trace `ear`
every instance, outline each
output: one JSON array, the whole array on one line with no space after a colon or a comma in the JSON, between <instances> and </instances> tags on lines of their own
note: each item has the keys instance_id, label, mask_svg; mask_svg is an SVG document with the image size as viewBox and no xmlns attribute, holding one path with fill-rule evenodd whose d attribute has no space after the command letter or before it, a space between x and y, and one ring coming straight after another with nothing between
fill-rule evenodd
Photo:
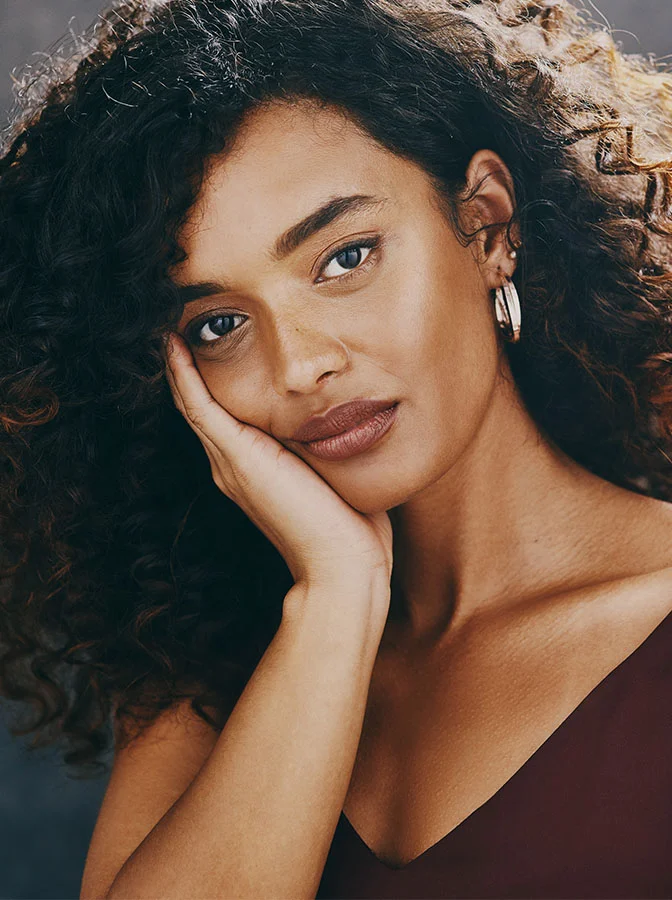
<instances>
[{"instance_id":1,"label":"ear","mask_svg":"<svg viewBox=\"0 0 672 900\"><path fill-rule=\"evenodd\" d=\"M507 235L508 225L516 210L515 190L512 177L507 166L495 152L490 150L480 150L472 158L467 168L464 195L465 206L464 212L469 232L478 232L473 244L485 284L490 291L501 286L506 276L511 277L516 267L516 260L510 256L512 250L516 249L520 242L519 228L515 224L511 230L511 244Z\"/></svg>"}]
</instances>

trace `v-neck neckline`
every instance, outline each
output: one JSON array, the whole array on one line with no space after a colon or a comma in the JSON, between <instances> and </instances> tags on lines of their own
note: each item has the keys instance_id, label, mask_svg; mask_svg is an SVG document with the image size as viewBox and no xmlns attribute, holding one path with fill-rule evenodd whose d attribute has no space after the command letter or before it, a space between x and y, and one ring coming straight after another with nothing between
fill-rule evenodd
<instances>
[{"instance_id":1,"label":"v-neck neckline","mask_svg":"<svg viewBox=\"0 0 672 900\"><path fill-rule=\"evenodd\" d=\"M523 771L528 769L533 762L559 737L578 716L579 712L588 702L605 689L606 685L611 683L615 677L642 655L668 627L672 628L672 610L670 610L645 638L622 660L604 676L559 724L540 745L504 783L488 798L446 834L411 860L401 866L394 866L384 861L368 846L342 810L341 815L342 822L372 860L391 872L403 872L420 863L441 846L445 844L467 825L473 818L484 813L486 809L493 805L512 782L519 780Z\"/></svg>"}]
</instances>

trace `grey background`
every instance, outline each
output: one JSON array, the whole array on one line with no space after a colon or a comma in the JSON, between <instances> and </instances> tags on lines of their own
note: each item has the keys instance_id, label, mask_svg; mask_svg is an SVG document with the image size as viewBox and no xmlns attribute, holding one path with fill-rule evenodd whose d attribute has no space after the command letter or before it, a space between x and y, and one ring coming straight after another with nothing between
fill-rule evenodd
<instances>
[{"instance_id":1,"label":"grey background","mask_svg":"<svg viewBox=\"0 0 672 900\"><path fill-rule=\"evenodd\" d=\"M0 717L0 900L76 900L88 844L106 785L107 777L89 781L78 781L69 777L54 750L27 751L24 740L12 738ZM90 24L104 5L92 0L0 0L0 129L5 125L12 100L12 71L26 63L39 63L42 54L57 45L70 29L80 31ZM672 0L598 0L597 4L585 0L585 4L603 13L627 51L653 53L660 57L672 54Z\"/></svg>"}]
</instances>

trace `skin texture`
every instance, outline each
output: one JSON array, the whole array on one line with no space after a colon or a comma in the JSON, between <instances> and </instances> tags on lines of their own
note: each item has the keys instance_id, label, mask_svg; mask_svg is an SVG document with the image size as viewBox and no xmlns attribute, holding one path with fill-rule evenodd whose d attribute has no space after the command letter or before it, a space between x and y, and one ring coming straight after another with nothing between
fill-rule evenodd
<instances>
[{"instance_id":1,"label":"skin texture","mask_svg":"<svg viewBox=\"0 0 672 900\"><path fill-rule=\"evenodd\" d=\"M387 636L395 646L418 651L424 660L464 623L516 606L532 606L543 597L668 566L669 505L610 484L579 466L546 440L521 403L507 364L493 309L493 291L516 267L502 229L485 231L468 247L462 245L434 203L425 171L380 147L337 111L301 103L291 107L277 102L254 112L225 156L212 161L204 188L181 239L189 257L174 272L178 284L227 279L235 290L188 303L177 330L184 335L197 316L238 315L224 327L244 323L228 337L191 350L203 380L214 399L238 419L262 429L305 460L352 507L367 514L389 509L393 525L395 566L392 608ZM289 437L308 416L359 396L401 401L396 424L373 449L345 461L320 461ZM481 187L464 212L473 226L508 221L516 205L507 168L494 153L483 149L471 160L466 181ZM358 193L389 198L383 207L331 224L281 261L272 260L269 252L277 236L330 197ZM345 244L377 234L384 236L380 250L361 249L360 272L341 284L337 278L356 268L357 256L329 258ZM202 333L209 339L223 333L212 318Z\"/></svg>"}]
</instances>

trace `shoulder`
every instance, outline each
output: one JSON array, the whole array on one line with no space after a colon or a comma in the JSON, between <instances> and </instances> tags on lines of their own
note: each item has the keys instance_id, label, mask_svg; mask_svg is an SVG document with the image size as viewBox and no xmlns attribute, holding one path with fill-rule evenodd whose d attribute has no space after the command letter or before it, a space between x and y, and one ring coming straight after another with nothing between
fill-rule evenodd
<instances>
[{"instance_id":1,"label":"shoulder","mask_svg":"<svg viewBox=\"0 0 672 900\"><path fill-rule=\"evenodd\" d=\"M608 522L599 535L599 549L595 556L595 570L586 577L586 589L590 590L590 581L594 582L597 591L601 593L601 586L608 588L611 584L617 592L622 584L630 598L637 597L654 609L653 616L672 610L672 503L623 489L618 503L608 506L604 518ZM640 605L631 603L630 607L634 616L638 613Z\"/></svg>"},{"instance_id":2,"label":"shoulder","mask_svg":"<svg viewBox=\"0 0 672 900\"><path fill-rule=\"evenodd\" d=\"M104 896L122 865L187 788L207 759L215 746L219 733L200 717L191 707L191 701L187 699L176 703L162 712L149 724L143 727L131 716L117 718L114 725L115 737L115 750L112 770L90 843L83 877L81 899Z\"/></svg>"}]
</instances>

